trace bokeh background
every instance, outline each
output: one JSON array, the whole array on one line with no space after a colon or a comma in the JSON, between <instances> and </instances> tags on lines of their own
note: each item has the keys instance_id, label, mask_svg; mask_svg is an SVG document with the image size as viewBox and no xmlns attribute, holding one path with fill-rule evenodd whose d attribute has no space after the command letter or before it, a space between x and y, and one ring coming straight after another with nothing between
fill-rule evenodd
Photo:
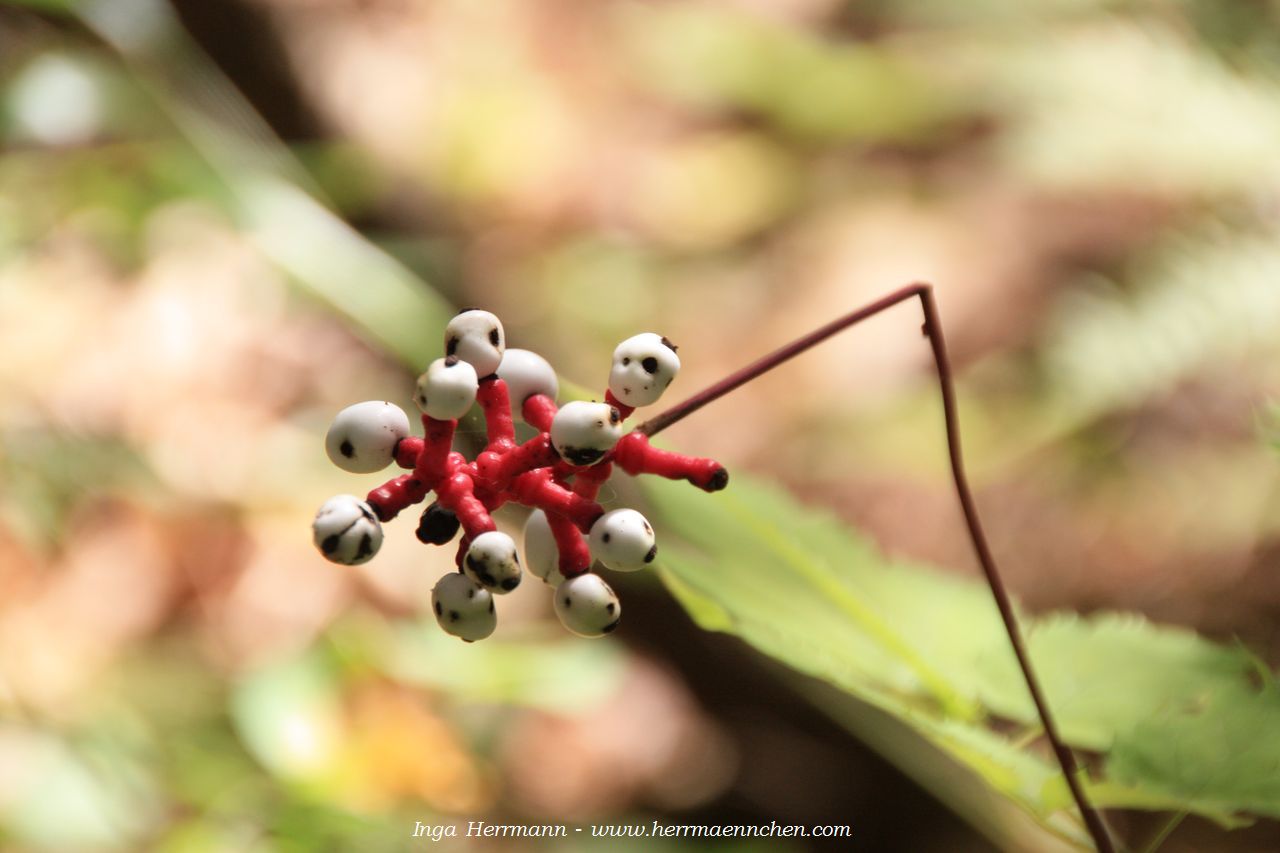
<instances>
[{"instance_id":1,"label":"bokeh background","mask_svg":"<svg viewBox=\"0 0 1280 853\"><path fill-rule=\"evenodd\" d=\"M321 450L326 423L345 404L375 397L409 405L414 376L439 352L441 326L457 305L480 305L502 316L512 344L543 352L570 383L602 389L615 342L653 328L681 345L677 400L778 344L908 281L934 281L959 374L962 414L981 506L1010 585L1030 611L1126 609L1246 645L1273 666L1280 657L1280 505L1270 400L1280 384L1280 3L1195 0L774 0L679 2L532 0L29 0L0 6L0 839L15 850L404 850L414 820L851 823L859 849L986 850L993 844L794 691L794 678L729 637L699 632L652 577L620 582L627 616L617 637L590 643L567 637L533 580L504 602L498 635L472 648L440 635L424 603L453 551L421 547L404 520L372 563L351 571L325 563L310 546L309 518L324 498L380 483L333 470ZM867 532L888 552L976 575L949 481L931 364L914 307L902 306L725 399L669 431L673 445L772 480ZM1189 818L1165 849L1275 849L1280 832L1268 821L1232 834ZM1137 839L1159 822L1118 814L1117 829Z\"/></svg>"}]
</instances>

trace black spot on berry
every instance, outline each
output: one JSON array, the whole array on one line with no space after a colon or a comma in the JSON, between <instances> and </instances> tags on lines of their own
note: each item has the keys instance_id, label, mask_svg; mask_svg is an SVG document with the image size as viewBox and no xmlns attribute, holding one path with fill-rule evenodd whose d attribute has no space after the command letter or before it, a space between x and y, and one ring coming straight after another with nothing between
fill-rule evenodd
<instances>
[{"instance_id":1,"label":"black spot on berry","mask_svg":"<svg viewBox=\"0 0 1280 853\"><path fill-rule=\"evenodd\" d=\"M443 615L443 608L441 603L437 601L434 608L436 613L438 617Z\"/></svg>"},{"instance_id":2,"label":"black spot on berry","mask_svg":"<svg viewBox=\"0 0 1280 853\"><path fill-rule=\"evenodd\" d=\"M644 560L645 563L649 563L653 561L656 557L657 551L657 546L653 545L646 554Z\"/></svg>"},{"instance_id":3,"label":"black spot on berry","mask_svg":"<svg viewBox=\"0 0 1280 853\"><path fill-rule=\"evenodd\" d=\"M454 367L459 363L460 359L455 355L448 355L444 361L445 367Z\"/></svg>"},{"instance_id":4,"label":"black spot on berry","mask_svg":"<svg viewBox=\"0 0 1280 853\"><path fill-rule=\"evenodd\" d=\"M611 541L611 533L605 532L602 537L603 542L607 544Z\"/></svg>"},{"instance_id":5,"label":"black spot on berry","mask_svg":"<svg viewBox=\"0 0 1280 853\"><path fill-rule=\"evenodd\" d=\"M571 464L578 466L585 466L593 464L605 455L605 451L591 448L565 448L563 455Z\"/></svg>"},{"instance_id":6,"label":"black spot on berry","mask_svg":"<svg viewBox=\"0 0 1280 853\"><path fill-rule=\"evenodd\" d=\"M643 359L641 363L646 373L655 374L658 369L658 360L654 357L650 356Z\"/></svg>"},{"instance_id":7,"label":"black spot on berry","mask_svg":"<svg viewBox=\"0 0 1280 853\"><path fill-rule=\"evenodd\" d=\"M449 622L457 622L460 618L460 613L455 610L449 610Z\"/></svg>"},{"instance_id":8,"label":"black spot on berry","mask_svg":"<svg viewBox=\"0 0 1280 853\"><path fill-rule=\"evenodd\" d=\"M563 600L565 607L571 607L572 601L570 597L566 596Z\"/></svg>"},{"instance_id":9,"label":"black spot on berry","mask_svg":"<svg viewBox=\"0 0 1280 853\"><path fill-rule=\"evenodd\" d=\"M610 420L611 424L618 424L622 419L620 411L615 407L610 407Z\"/></svg>"},{"instance_id":10,"label":"black spot on berry","mask_svg":"<svg viewBox=\"0 0 1280 853\"><path fill-rule=\"evenodd\" d=\"M622 361L623 366L627 366L629 365L631 361L630 357L624 357Z\"/></svg>"},{"instance_id":11,"label":"black spot on berry","mask_svg":"<svg viewBox=\"0 0 1280 853\"><path fill-rule=\"evenodd\" d=\"M470 599L474 598L476 591L474 588L470 588L469 590L468 588L468 598Z\"/></svg>"},{"instance_id":12,"label":"black spot on berry","mask_svg":"<svg viewBox=\"0 0 1280 853\"><path fill-rule=\"evenodd\" d=\"M607 604L605 609L607 613L611 615L615 612L616 608L616 604L611 602Z\"/></svg>"},{"instance_id":13,"label":"black spot on berry","mask_svg":"<svg viewBox=\"0 0 1280 853\"><path fill-rule=\"evenodd\" d=\"M347 458L351 458L354 453L354 448L350 440L345 439L341 444L339 449L342 455Z\"/></svg>"},{"instance_id":14,"label":"black spot on berry","mask_svg":"<svg viewBox=\"0 0 1280 853\"><path fill-rule=\"evenodd\" d=\"M488 608L488 612L491 614L495 612L495 607L493 601L491 600Z\"/></svg>"},{"instance_id":15,"label":"black spot on berry","mask_svg":"<svg viewBox=\"0 0 1280 853\"><path fill-rule=\"evenodd\" d=\"M489 340L492 346L497 347L501 345L501 335L496 327L489 332Z\"/></svg>"},{"instance_id":16,"label":"black spot on berry","mask_svg":"<svg viewBox=\"0 0 1280 853\"><path fill-rule=\"evenodd\" d=\"M459 343L459 339L455 337L450 337L446 343L446 356L455 356Z\"/></svg>"},{"instance_id":17,"label":"black spot on berry","mask_svg":"<svg viewBox=\"0 0 1280 853\"><path fill-rule=\"evenodd\" d=\"M669 348L673 352L678 352L678 347L666 337L664 335L661 339L661 343L665 346Z\"/></svg>"},{"instance_id":18,"label":"black spot on berry","mask_svg":"<svg viewBox=\"0 0 1280 853\"><path fill-rule=\"evenodd\" d=\"M478 559L472 554L468 554L466 558L467 565L475 575L482 585L489 587L496 586L496 580L488 569L486 564Z\"/></svg>"},{"instance_id":19,"label":"black spot on berry","mask_svg":"<svg viewBox=\"0 0 1280 853\"><path fill-rule=\"evenodd\" d=\"M520 576L514 576L503 581L501 585L503 589L510 591L515 589L520 583Z\"/></svg>"},{"instance_id":20,"label":"black spot on berry","mask_svg":"<svg viewBox=\"0 0 1280 853\"><path fill-rule=\"evenodd\" d=\"M606 634L613 632L618 626L620 620L615 620L615 621L603 627L602 632Z\"/></svg>"},{"instance_id":21,"label":"black spot on berry","mask_svg":"<svg viewBox=\"0 0 1280 853\"><path fill-rule=\"evenodd\" d=\"M357 561L372 554L373 550L372 539L371 535L366 533L362 537L356 556Z\"/></svg>"},{"instance_id":22,"label":"black spot on berry","mask_svg":"<svg viewBox=\"0 0 1280 853\"><path fill-rule=\"evenodd\" d=\"M459 310L455 316L459 316L472 311L481 310L475 307L464 307Z\"/></svg>"},{"instance_id":23,"label":"black spot on berry","mask_svg":"<svg viewBox=\"0 0 1280 853\"><path fill-rule=\"evenodd\" d=\"M324 554L332 554L338 547L340 542L340 538L338 534L334 534L325 538L321 544L321 549Z\"/></svg>"},{"instance_id":24,"label":"black spot on berry","mask_svg":"<svg viewBox=\"0 0 1280 853\"><path fill-rule=\"evenodd\" d=\"M643 521L642 524L643 528L647 534L652 535L653 532L651 527L647 521Z\"/></svg>"},{"instance_id":25,"label":"black spot on berry","mask_svg":"<svg viewBox=\"0 0 1280 853\"><path fill-rule=\"evenodd\" d=\"M371 509L366 504L361 504L359 508L361 513L364 518L371 522L377 521Z\"/></svg>"}]
</instances>

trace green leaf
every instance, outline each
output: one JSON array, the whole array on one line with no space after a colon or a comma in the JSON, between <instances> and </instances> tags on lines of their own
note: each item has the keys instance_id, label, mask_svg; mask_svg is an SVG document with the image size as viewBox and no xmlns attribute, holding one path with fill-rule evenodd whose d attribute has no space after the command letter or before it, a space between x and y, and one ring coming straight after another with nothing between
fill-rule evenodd
<instances>
[{"instance_id":1,"label":"green leaf","mask_svg":"<svg viewBox=\"0 0 1280 853\"><path fill-rule=\"evenodd\" d=\"M1280 721L1280 689L1271 683L1256 689L1242 683L1223 689L1206 688L1186 694L1159 713L1137 721L1130 730L1118 734L1107 765L1117 780L1182 801L1184 807L1195 811L1220 810L1226 812L1240 810L1280 818L1280 742L1277 726Z\"/></svg>"},{"instance_id":2,"label":"green leaf","mask_svg":"<svg viewBox=\"0 0 1280 853\"><path fill-rule=\"evenodd\" d=\"M761 652L843 691L845 698L821 697L819 704L1002 843L1010 841L1007 829L993 828L958 781L941 791L934 770L900 737L886 748L883 723L870 723L862 703L888 714L1030 815L1060 842L1085 843L1064 778L1038 738L1038 722L989 591L982 583L887 559L820 508L807 507L775 489L736 474L729 489L709 496L676 481L643 480L661 516L662 529L684 540L664 547L660 576L701 627L737 635ZM1102 807L1195 812L1230 828L1248 822L1241 814L1280 815L1280 692L1254 657L1242 648L1216 645L1186 630L1154 626L1135 614L1105 614L1087 620L1070 613L1021 619L1032 658L1065 738L1075 748L1102 752L1101 771L1085 782ZM1009 721L1027 727L1021 739L1008 735Z\"/></svg>"},{"instance_id":3,"label":"green leaf","mask_svg":"<svg viewBox=\"0 0 1280 853\"><path fill-rule=\"evenodd\" d=\"M891 568L870 546L847 535L836 521L820 510L799 508L782 494L738 477L730 490L710 497L679 483L645 481L662 511L664 525L698 548L698 552L665 552L666 578L677 581L673 593L694 607L704 626L732 630L766 652L872 702L927 700L962 718L975 716L977 692L972 674L983 657L1005 655L994 605L979 587L902 564Z\"/></svg>"},{"instance_id":4,"label":"green leaf","mask_svg":"<svg viewBox=\"0 0 1280 853\"><path fill-rule=\"evenodd\" d=\"M1070 614L1056 614L1034 623L1028 637L1030 651L1063 735L1076 746L1102 751L1110 748L1118 732L1177 704L1192 690L1217 694L1234 690L1256 671L1253 660L1244 650L1213 645L1189 631L1152 625L1131 614L1108 614L1088 621ZM995 714L1030 723L1037 721L1024 687L1003 673L988 679L983 689L983 703Z\"/></svg>"}]
</instances>

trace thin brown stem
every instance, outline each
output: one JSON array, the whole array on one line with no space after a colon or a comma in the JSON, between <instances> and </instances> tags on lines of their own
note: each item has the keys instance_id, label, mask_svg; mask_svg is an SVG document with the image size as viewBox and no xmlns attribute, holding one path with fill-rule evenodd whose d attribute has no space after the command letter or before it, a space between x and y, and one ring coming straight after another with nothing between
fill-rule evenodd
<instances>
[{"instance_id":1,"label":"thin brown stem","mask_svg":"<svg viewBox=\"0 0 1280 853\"><path fill-rule=\"evenodd\" d=\"M899 303L920 295L921 285L913 285L899 290L833 321L737 370L718 382L636 427L636 431L651 436L668 427L711 402L844 330Z\"/></svg>"},{"instance_id":2,"label":"thin brown stem","mask_svg":"<svg viewBox=\"0 0 1280 853\"><path fill-rule=\"evenodd\" d=\"M651 436L722 396L844 330L902 302L919 297L924 315L923 333L929 339L939 379L950 462L955 487L974 549L994 598L1016 658L1043 727L1044 734L1053 751L1095 846L1100 853L1113 853L1114 847L1101 814L1091 805L1081 782L1079 767L1073 754L1063 741L1032 665L1013 605L986 540L964 467L952 369L931 284L920 283L905 287L834 321L768 354L637 427L637 431Z\"/></svg>"}]
</instances>

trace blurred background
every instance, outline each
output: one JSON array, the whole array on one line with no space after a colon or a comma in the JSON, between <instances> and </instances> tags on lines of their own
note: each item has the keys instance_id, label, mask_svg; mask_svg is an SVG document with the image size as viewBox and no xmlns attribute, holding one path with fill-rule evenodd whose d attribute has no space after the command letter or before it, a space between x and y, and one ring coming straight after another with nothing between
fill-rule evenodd
<instances>
[{"instance_id":1,"label":"blurred background","mask_svg":"<svg viewBox=\"0 0 1280 853\"><path fill-rule=\"evenodd\" d=\"M800 333L912 280L934 281L959 376L963 422L980 504L1010 585L1030 611L1129 609L1280 659L1280 507L1273 400L1280 378L1280 3L1195 0L772 0L693 2L476 0L9 0L0 6L0 840L15 850L403 850L415 820L851 823L858 849L982 850L993 844L795 692L792 677L730 637L700 632L652 577L620 581L626 616L618 636L589 643L566 635L536 581L503 600L497 636L471 647L440 634L425 603L453 552L419 545L409 519L390 526L378 559L354 570L325 563L310 545L309 519L329 494L368 491L384 477L345 475L326 462L321 439L334 412L361 399L410 403L414 377L439 353L442 324L458 305L484 306L504 319L511 344L542 352L570 383L603 390L612 346L637 331L658 330L679 344L684 367L671 403ZM977 576L948 476L931 363L915 307L901 306L670 429L672 445L780 483L871 535L885 551ZM1179 825L1167 849L1275 849L1274 822L1230 834L1193 818ZM1120 815L1119 829L1140 837L1158 822Z\"/></svg>"}]
</instances>

